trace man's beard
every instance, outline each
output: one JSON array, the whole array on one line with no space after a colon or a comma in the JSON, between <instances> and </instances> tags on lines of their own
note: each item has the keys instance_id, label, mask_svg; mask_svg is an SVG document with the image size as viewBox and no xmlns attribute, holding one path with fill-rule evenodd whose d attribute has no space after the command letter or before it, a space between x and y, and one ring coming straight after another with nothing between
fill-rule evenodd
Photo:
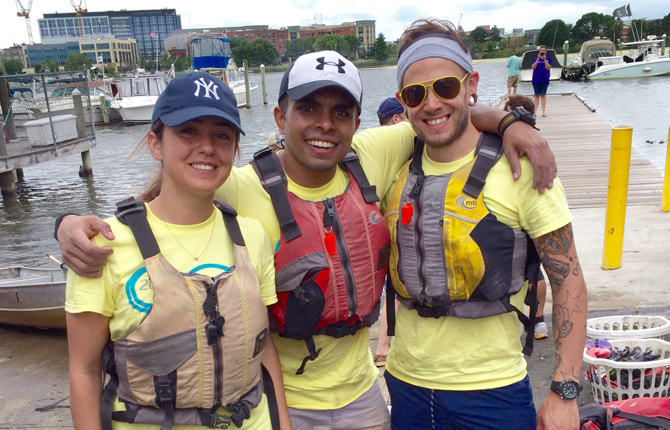
<instances>
[{"instance_id":1,"label":"man's beard","mask_svg":"<svg viewBox=\"0 0 670 430\"><path fill-rule=\"evenodd\" d=\"M449 145L460 138L466 131L470 121L469 111L469 107L464 98L464 103L461 107L454 111L450 119L454 121L453 130L450 134L444 137L438 138L440 140L435 140L436 138L428 138L421 128L412 124L414 129L417 134L427 145L440 148Z\"/></svg>"}]
</instances>

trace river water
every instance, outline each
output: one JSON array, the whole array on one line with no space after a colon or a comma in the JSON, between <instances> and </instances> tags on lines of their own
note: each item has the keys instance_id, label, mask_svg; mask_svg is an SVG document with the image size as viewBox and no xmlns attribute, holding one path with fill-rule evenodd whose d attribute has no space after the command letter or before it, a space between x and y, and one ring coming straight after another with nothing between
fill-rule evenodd
<instances>
[{"instance_id":1,"label":"river water","mask_svg":"<svg viewBox=\"0 0 670 430\"><path fill-rule=\"evenodd\" d=\"M109 216L113 213L114 203L130 195L137 195L156 172L157 163L145 152L129 161L129 155L149 129L148 125L125 126L118 124L97 128L97 146L91 151L94 177L86 179L78 178L78 171L81 160L78 155L24 169L25 178L18 188L17 197L0 201L0 267L20 265L56 267L45 256L46 252L59 255L58 243L53 239L54 220L60 214L68 212ZM664 169L666 143L670 124L670 103L666 100L670 90L670 77L591 82L551 82L548 93L576 93L587 100L610 125L629 125L634 127L634 146L660 170ZM255 151L263 147L269 133L275 130L273 110L282 74L267 74L268 105L263 105L261 88L252 93L252 108L241 110L242 125L246 132L241 141L241 154L237 165L247 164ZM395 93L396 69L361 70L364 92L364 100L361 118L361 130L378 125L376 109L381 101ZM493 101L506 93L506 70L504 62L489 62L475 65L481 76L478 92L481 100ZM519 94L532 94L531 83L520 83ZM260 75L254 78L260 86Z\"/></svg>"}]
</instances>

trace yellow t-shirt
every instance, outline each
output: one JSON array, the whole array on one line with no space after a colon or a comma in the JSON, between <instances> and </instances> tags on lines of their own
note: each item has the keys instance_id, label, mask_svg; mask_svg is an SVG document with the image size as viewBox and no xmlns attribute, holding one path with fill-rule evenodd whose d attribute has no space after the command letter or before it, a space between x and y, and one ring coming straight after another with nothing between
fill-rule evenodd
<instances>
[{"instance_id":1,"label":"yellow t-shirt","mask_svg":"<svg viewBox=\"0 0 670 430\"><path fill-rule=\"evenodd\" d=\"M372 387L378 375L369 347L369 330L364 329L353 335L337 339L322 335L314 337L316 348L323 348L318 358L307 363L304 374L294 375L308 353L305 342L281 337L274 333L273 339L281 360L288 406L299 409L320 410L338 409L351 403ZM404 163L411 156L415 134L409 122L392 126L368 129L354 136L352 147L358 154L362 166L370 183L375 186L378 195L381 199L389 189L396 174ZM275 249L280 239L280 230L270 197L265 191L257 175L250 165L240 168L234 168L229 178L217 192L216 198L234 206L239 214L257 219L265 228ZM328 184L318 188L304 188L288 179L288 190L303 199L310 201L321 201L344 193L349 182L348 174L339 167L336 174Z\"/></svg>"},{"instance_id":2,"label":"yellow t-shirt","mask_svg":"<svg viewBox=\"0 0 670 430\"><path fill-rule=\"evenodd\" d=\"M453 317L431 318L421 318L415 311L399 305L397 313L396 330L387 359L387 371L399 379L410 384L431 389L460 391L498 388L518 382L526 376L526 363L523 357L520 339L522 327L514 312L481 319L465 319ZM560 180L556 179L552 188L541 194L532 188L533 170L527 157L521 158L522 176L517 182L513 180L507 159L503 156L489 173L483 191L483 199L486 206L501 222L515 229L523 229L534 239L567 225L572 219ZM422 165L426 176L452 173L473 159L474 151L458 161L447 163L438 163L430 159L424 151ZM525 287L510 300L517 309L523 309L523 301L526 291Z\"/></svg>"},{"instance_id":3,"label":"yellow t-shirt","mask_svg":"<svg viewBox=\"0 0 670 430\"><path fill-rule=\"evenodd\" d=\"M110 225L115 236L114 241L108 241L100 234L93 238L93 244L113 248L114 252L108 259L101 278L84 278L69 270L67 282L65 310L70 313L93 312L109 317L110 336L114 342L128 335L139 325L148 312L153 302L153 293L140 251L130 229L113 216L105 220ZM168 262L182 273L196 272L213 277L228 270L235 264L231 239L224 224L221 212L216 208L206 221L195 225L179 225L167 224L155 216L146 205L148 221L162 253ZM238 221L252 265L258 276L263 302L268 306L277 302L274 281L273 251L267 235L256 220L238 216ZM262 402L252 410L251 417L243 423L245 429L265 430L271 428L268 405L264 395ZM114 429L158 430L160 426L134 424L114 422ZM205 428L198 426L177 426L173 428L184 430ZM113 410L123 410L123 404L117 401ZM216 412L224 415L231 415L223 407Z\"/></svg>"}]
</instances>

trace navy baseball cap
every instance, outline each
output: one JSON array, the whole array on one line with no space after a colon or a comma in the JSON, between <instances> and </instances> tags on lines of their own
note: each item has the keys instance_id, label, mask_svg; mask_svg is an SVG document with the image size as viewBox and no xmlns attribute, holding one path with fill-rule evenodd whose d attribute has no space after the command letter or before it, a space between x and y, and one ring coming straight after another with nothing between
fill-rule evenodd
<instances>
[{"instance_id":1,"label":"navy baseball cap","mask_svg":"<svg viewBox=\"0 0 670 430\"><path fill-rule=\"evenodd\" d=\"M355 65L340 54L334 51L319 51L302 55L293 63L285 73L281 81L278 101L286 94L293 100L299 100L321 89L334 86L344 89L354 100L360 110L362 102L362 84L358 70Z\"/></svg>"},{"instance_id":2,"label":"navy baseball cap","mask_svg":"<svg viewBox=\"0 0 670 430\"><path fill-rule=\"evenodd\" d=\"M379 119L384 119L393 117L393 115L398 114L404 113L404 109L402 105L398 99L394 97L389 97L382 102L377 110L377 114Z\"/></svg>"},{"instance_id":3,"label":"navy baseball cap","mask_svg":"<svg viewBox=\"0 0 670 430\"><path fill-rule=\"evenodd\" d=\"M166 126L173 127L197 118L208 116L223 118L244 135L245 134L241 127L239 113L235 96L231 88L218 78L205 72L196 71L178 76L171 80L156 102L152 116L152 126L159 118Z\"/></svg>"}]
</instances>

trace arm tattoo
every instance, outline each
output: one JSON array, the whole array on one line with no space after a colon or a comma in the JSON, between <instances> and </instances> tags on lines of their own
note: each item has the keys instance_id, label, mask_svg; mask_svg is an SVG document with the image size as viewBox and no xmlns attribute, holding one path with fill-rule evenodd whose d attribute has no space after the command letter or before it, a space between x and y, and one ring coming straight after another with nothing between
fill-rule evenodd
<instances>
[{"instance_id":1,"label":"arm tattoo","mask_svg":"<svg viewBox=\"0 0 670 430\"><path fill-rule=\"evenodd\" d=\"M564 380L575 380L579 381L580 377L579 374L574 367L572 367L569 372L567 372L561 371L560 373Z\"/></svg>"},{"instance_id":2,"label":"arm tattoo","mask_svg":"<svg viewBox=\"0 0 670 430\"><path fill-rule=\"evenodd\" d=\"M581 313L581 310L578 304L581 296L572 297L570 291L567 291L567 299L565 303L561 304L553 304L552 322L554 334L554 340L556 353L555 358L555 369L561 366L562 358L559 353L563 340L564 339L569 336L573 329L574 325L571 319L573 313Z\"/></svg>"},{"instance_id":3,"label":"arm tattoo","mask_svg":"<svg viewBox=\"0 0 670 430\"><path fill-rule=\"evenodd\" d=\"M569 251L572 245L574 238L570 223L562 228L542 236L538 239L540 244L538 251L540 258L549 278L550 284L554 287L558 287L562 286L566 278L570 275L571 271L570 266L574 262L573 258L569 256ZM577 267L575 270L580 271Z\"/></svg>"}]
</instances>

